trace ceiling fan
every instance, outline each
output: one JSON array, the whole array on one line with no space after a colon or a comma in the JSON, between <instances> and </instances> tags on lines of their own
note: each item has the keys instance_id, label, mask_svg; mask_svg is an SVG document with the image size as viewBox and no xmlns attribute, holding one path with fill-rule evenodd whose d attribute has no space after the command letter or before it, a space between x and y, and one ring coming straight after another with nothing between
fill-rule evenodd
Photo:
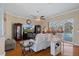
<instances>
[{"instance_id":1,"label":"ceiling fan","mask_svg":"<svg viewBox=\"0 0 79 59\"><path fill-rule=\"evenodd\" d=\"M46 20L45 16L37 16L31 15L31 18L34 19Z\"/></svg>"},{"instance_id":2,"label":"ceiling fan","mask_svg":"<svg viewBox=\"0 0 79 59\"><path fill-rule=\"evenodd\" d=\"M46 17L42 15L40 17L39 14L41 12L37 11L36 10L37 15L35 15L31 14L30 17L31 19L35 19L44 20L48 20L53 18L51 17Z\"/></svg>"},{"instance_id":3,"label":"ceiling fan","mask_svg":"<svg viewBox=\"0 0 79 59\"><path fill-rule=\"evenodd\" d=\"M36 13L37 13L36 17L35 15L30 15L32 19L35 19L46 20L45 16L39 16L39 11L37 9Z\"/></svg>"}]
</instances>

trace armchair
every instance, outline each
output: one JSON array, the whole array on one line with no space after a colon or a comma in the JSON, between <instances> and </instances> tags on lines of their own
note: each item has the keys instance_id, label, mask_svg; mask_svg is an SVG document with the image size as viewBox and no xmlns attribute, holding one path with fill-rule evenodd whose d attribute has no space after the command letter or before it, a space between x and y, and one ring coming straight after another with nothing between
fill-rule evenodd
<instances>
[{"instance_id":1,"label":"armchair","mask_svg":"<svg viewBox=\"0 0 79 59\"><path fill-rule=\"evenodd\" d=\"M45 49L50 46L50 41L48 41L47 34L44 34L40 33L36 35L34 44L31 48L32 50L36 52L41 50L44 49Z\"/></svg>"}]
</instances>

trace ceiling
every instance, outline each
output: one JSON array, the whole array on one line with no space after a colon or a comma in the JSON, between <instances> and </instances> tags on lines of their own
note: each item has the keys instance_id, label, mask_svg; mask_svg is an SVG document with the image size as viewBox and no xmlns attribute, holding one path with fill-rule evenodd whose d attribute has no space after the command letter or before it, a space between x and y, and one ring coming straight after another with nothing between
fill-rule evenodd
<instances>
[{"instance_id":1,"label":"ceiling","mask_svg":"<svg viewBox=\"0 0 79 59\"><path fill-rule=\"evenodd\" d=\"M11 3L7 4L0 4L0 5L4 5L6 7L6 11L7 10L13 14L18 16L27 17L25 18L29 17L27 18L32 18L32 16L45 16L46 17L57 14L58 13L66 11L73 9L79 8L79 4L77 3Z\"/></svg>"}]
</instances>

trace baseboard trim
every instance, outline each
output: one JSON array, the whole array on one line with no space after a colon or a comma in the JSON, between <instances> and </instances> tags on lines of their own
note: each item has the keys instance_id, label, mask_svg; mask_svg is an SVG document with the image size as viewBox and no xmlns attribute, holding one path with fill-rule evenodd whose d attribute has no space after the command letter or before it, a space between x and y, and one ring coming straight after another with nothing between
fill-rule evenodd
<instances>
[{"instance_id":1,"label":"baseboard trim","mask_svg":"<svg viewBox=\"0 0 79 59\"><path fill-rule=\"evenodd\" d=\"M71 42L67 41L63 41L63 42L68 43L74 45L79 46L79 44L78 44Z\"/></svg>"},{"instance_id":2,"label":"baseboard trim","mask_svg":"<svg viewBox=\"0 0 79 59\"><path fill-rule=\"evenodd\" d=\"M79 46L79 44L73 43L73 45Z\"/></svg>"}]
</instances>

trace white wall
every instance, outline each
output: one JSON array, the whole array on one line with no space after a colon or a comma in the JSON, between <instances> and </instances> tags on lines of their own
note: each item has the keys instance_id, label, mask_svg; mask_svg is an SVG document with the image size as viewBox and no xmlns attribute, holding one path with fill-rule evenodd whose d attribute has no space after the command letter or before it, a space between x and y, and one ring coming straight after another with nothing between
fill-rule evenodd
<instances>
[{"instance_id":1,"label":"white wall","mask_svg":"<svg viewBox=\"0 0 79 59\"><path fill-rule=\"evenodd\" d=\"M3 8L0 8L0 38L3 34L3 15L4 17L3 12Z\"/></svg>"},{"instance_id":2,"label":"white wall","mask_svg":"<svg viewBox=\"0 0 79 59\"><path fill-rule=\"evenodd\" d=\"M4 56L5 54L5 38L4 37L0 37L0 56Z\"/></svg>"},{"instance_id":3,"label":"white wall","mask_svg":"<svg viewBox=\"0 0 79 59\"><path fill-rule=\"evenodd\" d=\"M5 40L4 37L5 39L4 34L4 8L2 7L0 7L0 55L5 55L5 49L4 51L5 47Z\"/></svg>"}]
</instances>

